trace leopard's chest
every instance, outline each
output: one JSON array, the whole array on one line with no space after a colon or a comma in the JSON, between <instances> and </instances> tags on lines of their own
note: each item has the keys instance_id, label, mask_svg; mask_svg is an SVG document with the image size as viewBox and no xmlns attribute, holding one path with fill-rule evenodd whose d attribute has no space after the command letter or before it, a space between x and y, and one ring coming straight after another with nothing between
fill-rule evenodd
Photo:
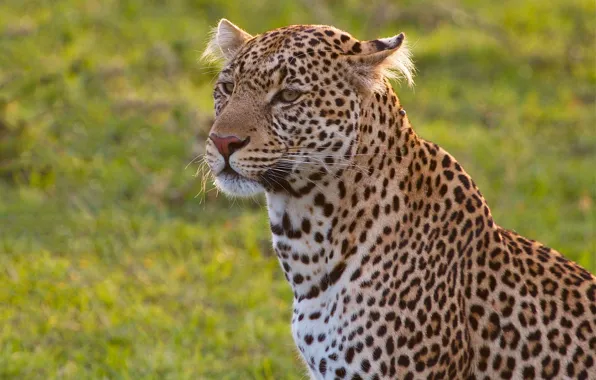
<instances>
[{"instance_id":1,"label":"leopard's chest","mask_svg":"<svg viewBox=\"0 0 596 380\"><path fill-rule=\"evenodd\" d=\"M352 333L350 323L350 310L345 306L341 295L342 291L338 288L329 290L315 300L308 300L299 302L295 301L293 307L292 326L292 334L296 345L302 357L309 367L313 378L319 379L336 378L335 370L346 371L349 365L345 361L345 351L347 347L347 338ZM348 294L344 289L343 293Z\"/></svg>"}]
</instances>

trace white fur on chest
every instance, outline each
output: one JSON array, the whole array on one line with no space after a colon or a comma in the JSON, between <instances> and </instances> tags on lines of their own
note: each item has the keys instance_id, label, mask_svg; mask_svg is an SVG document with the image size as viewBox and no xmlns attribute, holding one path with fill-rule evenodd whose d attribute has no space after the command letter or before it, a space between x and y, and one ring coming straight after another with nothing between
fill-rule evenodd
<instances>
[{"instance_id":1,"label":"white fur on chest","mask_svg":"<svg viewBox=\"0 0 596 380\"><path fill-rule=\"evenodd\" d=\"M320 368L322 361L327 368L328 372L332 373L332 368L336 364L331 362L328 358L330 351L335 351L341 342L337 340L338 331L343 323L342 318L337 311L331 316L332 305L335 298L333 290L327 292L318 299L311 302L294 302L291 328L294 341L304 360L311 369L312 376L317 379L321 378ZM313 320L312 315L321 315L317 318Z\"/></svg>"},{"instance_id":2,"label":"white fur on chest","mask_svg":"<svg viewBox=\"0 0 596 380\"><path fill-rule=\"evenodd\" d=\"M311 379L336 379L336 372L350 374L360 370L362 360L369 360L373 370L375 366L370 353L362 347L358 349L358 360L347 362L346 357L347 350L354 350L354 338L361 335L365 309L356 303L364 303L359 281L351 281L350 277L361 264L360 258L370 249L370 242L358 243L356 252L351 253L353 260L345 261L337 246L332 245L327 237L333 222L322 215L322 211L313 206L313 200L307 198L293 199L282 196L267 196L268 211L273 233L272 241L282 267L294 293L293 310L291 328L294 341L302 357L310 369ZM297 237L297 232L305 219L310 221L309 233L304 231ZM343 264L342 274L335 278L333 270ZM315 295L308 297L313 288L317 291ZM337 235L335 240L345 238ZM289 235L287 229L293 231Z\"/></svg>"}]
</instances>

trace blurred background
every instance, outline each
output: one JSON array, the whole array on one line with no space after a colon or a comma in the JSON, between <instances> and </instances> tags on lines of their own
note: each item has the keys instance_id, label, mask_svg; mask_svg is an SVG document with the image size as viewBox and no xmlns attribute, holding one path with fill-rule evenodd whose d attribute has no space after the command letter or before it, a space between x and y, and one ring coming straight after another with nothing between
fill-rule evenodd
<instances>
[{"instance_id":1,"label":"blurred background","mask_svg":"<svg viewBox=\"0 0 596 380\"><path fill-rule=\"evenodd\" d=\"M294 1L260 0L245 2L193 0L2 0L0 12L0 379L305 379L290 333L291 293L270 247L265 207L263 200L229 200L217 193L198 163L212 118L211 88L218 68L197 62L211 28L224 16L253 34L294 23L330 23L362 39L392 36L403 30L408 36L419 72L415 89L395 86L418 134L450 150L474 178L492 208L497 223L562 251L567 256L596 273L596 22L596 3L591 0L510 0Z\"/></svg>"}]
</instances>

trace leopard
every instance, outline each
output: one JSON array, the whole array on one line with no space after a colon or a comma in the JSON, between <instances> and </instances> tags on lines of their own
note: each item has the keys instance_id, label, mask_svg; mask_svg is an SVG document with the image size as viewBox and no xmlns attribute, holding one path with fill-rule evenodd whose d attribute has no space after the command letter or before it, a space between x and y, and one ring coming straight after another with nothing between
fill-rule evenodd
<instances>
[{"instance_id":1,"label":"leopard","mask_svg":"<svg viewBox=\"0 0 596 380\"><path fill-rule=\"evenodd\" d=\"M310 379L596 379L596 277L557 251L496 224L481 191L459 162L443 148L417 135L392 85L393 78L412 85L415 69L404 33L372 40L360 40L335 27L323 25L292 25L253 35L223 18L212 32L203 57L221 66L213 90L215 117L207 138L205 158L218 189L232 197L253 197L264 193L274 252L292 292L291 335Z\"/></svg>"}]
</instances>

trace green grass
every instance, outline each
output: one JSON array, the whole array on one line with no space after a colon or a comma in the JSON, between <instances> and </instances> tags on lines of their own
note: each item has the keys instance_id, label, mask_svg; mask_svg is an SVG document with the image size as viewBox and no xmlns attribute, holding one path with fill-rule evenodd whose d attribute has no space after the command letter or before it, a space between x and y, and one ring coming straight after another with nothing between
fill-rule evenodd
<instances>
[{"instance_id":1,"label":"green grass","mask_svg":"<svg viewBox=\"0 0 596 380\"><path fill-rule=\"evenodd\" d=\"M397 89L418 133L451 151L475 179L487 199L499 224L546 243L596 273L596 128L596 66L594 18L596 7L594 1L462 1L449 6L438 0L362 3L358 1L265 1L240 3L172 0L51 1L7 0L0 3L0 284L0 379L254 379L305 378L290 336L291 292L271 251L265 209L261 200L231 201L219 196L194 175L198 164L186 165L199 155L212 118L210 92L215 70L197 62L210 27L223 16L254 33L291 23L332 23L363 39L407 32L419 70L415 89Z\"/></svg>"}]
</instances>

